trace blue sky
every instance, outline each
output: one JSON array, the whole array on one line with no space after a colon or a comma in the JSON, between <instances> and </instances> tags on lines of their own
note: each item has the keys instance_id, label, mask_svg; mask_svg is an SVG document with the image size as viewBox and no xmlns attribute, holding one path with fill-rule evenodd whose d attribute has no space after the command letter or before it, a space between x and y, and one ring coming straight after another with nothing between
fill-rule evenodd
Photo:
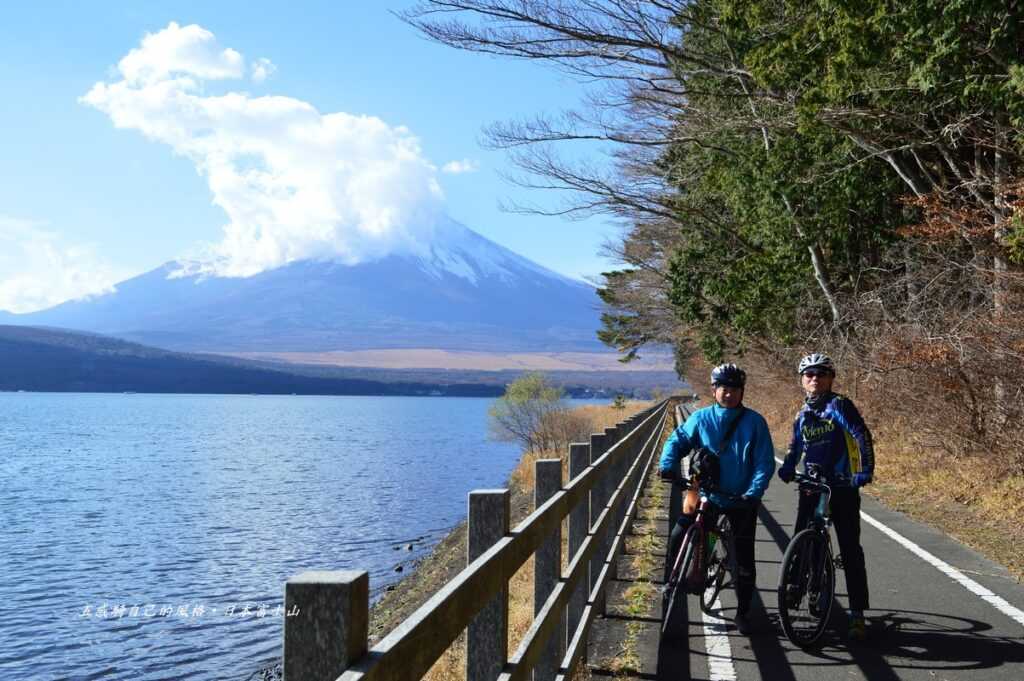
<instances>
[{"instance_id":1,"label":"blue sky","mask_svg":"<svg viewBox=\"0 0 1024 681\"><path fill-rule=\"evenodd\" d=\"M594 218L581 222L500 212L498 202L509 199L555 206L558 198L518 190L499 176L514 171L505 154L480 148L481 128L489 123L574 107L584 86L547 67L457 51L427 41L387 12L410 2L309 2L299 5L212 2L27 3L7 6L0 30L0 78L6 99L0 113L4 152L0 158L0 308L26 312L92 291L179 257L220 258L219 274L246 275L295 258L331 255L352 261L381 254L405 239L423 237L414 226L440 210L495 241L555 270L574 277L594 275L611 265L597 255L601 243L618 231L612 221ZM315 138L308 144L282 144L281 129ZM471 172L445 172L450 162L464 162ZM222 105L233 92L237 108L229 111ZM167 96L154 105L155 91Z\"/></svg>"}]
</instances>

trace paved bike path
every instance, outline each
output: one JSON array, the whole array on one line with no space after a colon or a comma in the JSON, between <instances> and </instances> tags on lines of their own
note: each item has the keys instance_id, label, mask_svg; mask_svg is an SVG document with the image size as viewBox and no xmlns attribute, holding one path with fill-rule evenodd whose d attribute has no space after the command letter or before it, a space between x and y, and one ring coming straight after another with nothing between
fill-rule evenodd
<instances>
[{"instance_id":1,"label":"paved bike path","mask_svg":"<svg viewBox=\"0 0 1024 681\"><path fill-rule=\"evenodd\" d=\"M868 611L869 639L861 644L845 640L847 602L844 572L837 572L837 600L824 642L818 650L808 653L792 645L783 635L776 605L776 589L782 555L791 535L796 509L796 486L783 484L775 478L769 488L759 517L756 544L758 590L754 598L752 636L740 636L730 624L735 611L735 595L727 589L721 598L721 621L702 614L693 596L688 604L690 625L688 639L661 644L658 639L660 604L651 606L646 614L627 613L621 595L632 584L627 555L620 564L620 578L609 598L609 617L599 620L594 631L590 666L595 679L616 673L606 661L625 637L633 636L641 667L624 678L723 681L727 680L822 681L828 679L884 681L904 680L941 681L1024 681L1024 609L1024 589L1001 567L939 532L888 509L864 494L861 511L888 529L884 531L862 519L862 543L866 557L872 609ZM667 537L667 509L651 507L659 483L653 475L648 479L647 512L657 514L661 552ZM904 544L909 541L917 546L917 554Z\"/></svg>"}]
</instances>

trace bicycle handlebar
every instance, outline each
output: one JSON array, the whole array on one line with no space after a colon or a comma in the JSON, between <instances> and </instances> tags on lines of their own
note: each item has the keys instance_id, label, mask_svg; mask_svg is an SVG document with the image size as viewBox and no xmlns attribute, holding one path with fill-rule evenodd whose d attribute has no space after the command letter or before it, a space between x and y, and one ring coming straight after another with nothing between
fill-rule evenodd
<instances>
[{"instance_id":1,"label":"bicycle handlebar","mask_svg":"<svg viewBox=\"0 0 1024 681\"><path fill-rule=\"evenodd\" d=\"M804 488L811 488L818 491L825 490L830 493L833 486L837 483L841 483L848 480L841 476L837 476L833 481L826 481L821 475L811 476L804 473L796 472L792 480Z\"/></svg>"},{"instance_id":2,"label":"bicycle handlebar","mask_svg":"<svg viewBox=\"0 0 1024 681\"><path fill-rule=\"evenodd\" d=\"M660 478L664 481L680 487L687 491L694 479L689 477L683 476L676 477L675 476L668 478ZM705 495L712 493L731 501L740 501L744 500L743 495L736 495L724 492L720 490L708 490L700 487L699 491Z\"/></svg>"}]
</instances>

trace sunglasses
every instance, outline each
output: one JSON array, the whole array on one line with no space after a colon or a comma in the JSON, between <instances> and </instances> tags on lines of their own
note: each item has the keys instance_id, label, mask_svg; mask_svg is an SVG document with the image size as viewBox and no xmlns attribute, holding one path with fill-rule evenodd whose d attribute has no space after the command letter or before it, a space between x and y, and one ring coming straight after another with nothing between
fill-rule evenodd
<instances>
[{"instance_id":1,"label":"sunglasses","mask_svg":"<svg viewBox=\"0 0 1024 681\"><path fill-rule=\"evenodd\" d=\"M824 371L817 371L812 370L803 372L803 376L812 377L822 377L831 376L830 372Z\"/></svg>"}]
</instances>

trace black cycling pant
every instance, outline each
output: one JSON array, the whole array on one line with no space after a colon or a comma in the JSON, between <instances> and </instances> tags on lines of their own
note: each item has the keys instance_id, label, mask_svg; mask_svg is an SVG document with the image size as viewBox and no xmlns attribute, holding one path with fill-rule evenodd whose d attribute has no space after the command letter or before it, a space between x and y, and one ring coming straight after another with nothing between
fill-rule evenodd
<instances>
[{"instance_id":1,"label":"black cycling pant","mask_svg":"<svg viewBox=\"0 0 1024 681\"><path fill-rule=\"evenodd\" d=\"M754 554L757 513L760 500L748 502L745 506L721 510L729 519L735 538L737 571L736 586L738 604L737 611L744 614L748 612L756 584L755 552ZM687 530L694 521L695 515L681 515L671 532L665 564L663 582L668 581L675 559ZM706 528L715 520L713 515L705 518Z\"/></svg>"},{"instance_id":2,"label":"black cycling pant","mask_svg":"<svg viewBox=\"0 0 1024 681\"><path fill-rule=\"evenodd\" d=\"M861 503L859 489L839 486L833 487L830 503L830 516L838 538L839 549L844 567L846 583L849 596L849 609L854 610L865 610L869 608L869 596L864 555L860 542L860 509ZM801 491L794 535L806 528L813 516L819 499L819 494L815 493L808 494Z\"/></svg>"}]
</instances>

